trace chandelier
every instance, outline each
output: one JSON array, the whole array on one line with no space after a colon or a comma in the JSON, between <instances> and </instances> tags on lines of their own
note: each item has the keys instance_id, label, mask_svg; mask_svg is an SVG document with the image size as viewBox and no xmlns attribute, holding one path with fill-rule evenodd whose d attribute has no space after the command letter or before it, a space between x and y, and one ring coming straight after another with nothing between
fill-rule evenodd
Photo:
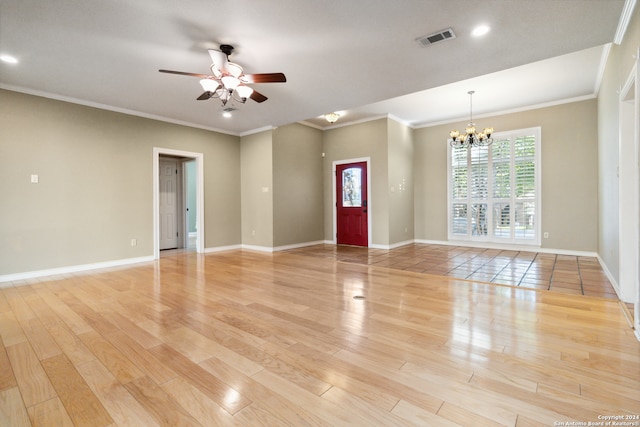
<instances>
[{"instance_id":1,"label":"chandelier","mask_svg":"<svg viewBox=\"0 0 640 427\"><path fill-rule=\"evenodd\" d=\"M449 135L450 137L448 141L452 148L461 148L482 147L491 145L493 142L491 135L493 132L493 128L484 128L482 132L478 133L476 131L475 124L472 118L472 97L475 91L469 91L468 93L470 97L470 120L465 130L465 134L462 134L456 130L452 130Z\"/></svg>"},{"instance_id":2,"label":"chandelier","mask_svg":"<svg viewBox=\"0 0 640 427\"><path fill-rule=\"evenodd\" d=\"M336 122L340 117L340 114L335 112L333 112L331 113L325 114L324 117L328 122L332 124Z\"/></svg>"},{"instance_id":3,"label":"chandelier","mask_svg":"<svg viewBox=\"0 0 640 427\"><path fill-rule=\"evenodd\" d=\"M243 84L241 77L243 74L243 70L241 66L232 62L227 62L224 72L214 65L210 66L213 76L200 80L200 84L205 92L202 96L206 99L213 98L219 98L224 106L232 99L243 104L250 97L253 92L252 88Z\"/></svg>"}]
</instances>

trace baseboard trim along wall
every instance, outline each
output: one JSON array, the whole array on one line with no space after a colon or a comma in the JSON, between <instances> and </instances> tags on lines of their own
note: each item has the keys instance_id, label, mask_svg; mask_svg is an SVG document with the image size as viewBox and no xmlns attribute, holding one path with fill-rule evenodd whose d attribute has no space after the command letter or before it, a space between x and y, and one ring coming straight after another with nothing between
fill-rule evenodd
<instances>
[{"instance_id":1,"label":"baseboard trim along wall","mask_svg":"<svg viewBox=\"0 0 640 427\"><path fill-rule=\"evenodd\" d=\"M274 252L274 248L273 247L269 247L253 245L243 245L245 244L241 245L241 249L246 250L250 250L262 252L266 252L270 253Z\"/></svg>"},{"instance_id":2,"label":"baseboard trim along wall","mask_svg":"<svg viewBox=\"0 0 640 427\"><path fill-rule=\"evenodd\" d=\"M242 245L237 245L223 246L219 247L205 248L204 253L213 253L226 251L233 250L242 249Z\"/></svg>"},{"instance_id":3,"label":"baseboard trim along wall","mask_svg":"<svg viewBox=\"0 0 640 427\"><path fill-rule=\"evenodd\" d=\"M141 257L124 259L72 266L33 271L27 272L4 275L0 275L0 287L10 287L9 283L15 281L19 281L48 276L52 276L62 274L68 274L100 269L109 268L154 261L154 256L148 256L146 257Z\"/></svg>"},{"instance_id":4,"label":"baseboard trim along wall","mask_svg":"<svg viewBox=\"0 0 640 427\"><path fill-rule=\"evenodd\" d=\"M621 291L620 290L619 285L609 270L603 259L598 255L597 258L600 265L603 270L603 271L609 280L617 295L619 296L621 295Z\"/></svg>"},{"instance_id":5,"label":"baseboard trim along wall","mask_svg":"<svg viewBox=\"0 0 640 427\"><path fill-rule=\"evenodd\" d=\"M251 245L241 245L241 248L244 249L270 253L275 252L304 247L323 244L333 244L328 242L319 240L321 241L304 242L300 243L280 246L274 247L270 247Z\"/></svg>"},{"instance_id":6,"label":"baseboard trim along wall","mask_svg":"<svg viewBox=\"0 0 640 427\"><path fill-rule=\"evenodd\" d=\"M486 242L452 241L447 241L425 240L417 239L413 242L421 244L428 244L469 247L491 249L532 252L575 256L594 257L598 257L597 252L583 251L578 251L558 249L544 248L536 246L495 244Z\"/></svg>"},{"instance_id":7,"label":"baseboard trim along wall","mask_svg":"<svg viewBox=\"0 0 640 427\"><path fill-rule=\"evenodd\" d=\"M597 258L604 271L615 290L619 295L619 287L601 258L596 252L560 250L536 247L483 244L475 244L471 242L458 242L414 239L387 245L370 244L369 249L378 249L389 250L415 243L420 244L428 244L471 247L494 249L525 251L565 255L593 257ZM0 275L0 287L9 287L11 282L61 274L67 274L99 269L116 267L155 261L153 256L141 257L117 260L49 269L4 275ZM335 242L327 240L319 240L275 247L269 247L243 244L206 248L203 253L212 253L242 249L269 253L322 244L335 245Z\"/></svg>"},{"instance_id":8,"label":"baseboard trim along wall","mask_svg":"<svg viewBox=\"0 0 640 427\"><path fill-rule=\"evenodd\" d=\"M275 247L273 249L274 253L276 251L280 251L299 248L304 247L318 245L326 243L323 241L311 241L313 242L308 242L296 244L287 245Z\"/></svg>"}]
</instances>

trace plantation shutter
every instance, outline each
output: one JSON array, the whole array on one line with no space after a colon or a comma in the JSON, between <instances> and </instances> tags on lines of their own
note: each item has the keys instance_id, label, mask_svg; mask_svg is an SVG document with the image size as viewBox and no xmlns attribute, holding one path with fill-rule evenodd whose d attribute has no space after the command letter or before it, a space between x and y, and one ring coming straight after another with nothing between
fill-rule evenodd
<instances>
[{"instance_id":1,"label":"plantation shutter","mask_svg":"<svg viewBox=\"0 0 640 427\"><path fill-rule=\"evenodd\" d=\"M514 149L515 196L515 226L514 230L516 239L535 239L536 201L536 139L535 135L528 135L515 138Z\"/></svg>"},{"instance_id":2,"label":"plantation shutter","mask_svg":"<svg viewBox=\"0 0 640 427\"><path fill-rule=\"evenodd\" d=\"M540 192L539 185L540 127L518 131L495 133L493 144L487 147L459 148L450 148L449 201L449 238L455 240L470 240L525 244L539 244L538 219Z\"/></svg>"}]
</instances>

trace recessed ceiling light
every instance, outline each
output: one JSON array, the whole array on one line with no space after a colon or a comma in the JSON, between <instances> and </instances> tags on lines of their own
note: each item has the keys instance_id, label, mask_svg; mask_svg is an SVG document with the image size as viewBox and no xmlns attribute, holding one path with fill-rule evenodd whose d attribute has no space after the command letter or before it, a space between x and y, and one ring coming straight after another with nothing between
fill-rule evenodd
<instances>
[{"instance_id":1,"label":"recessed ceiling light","mask_svg":"<svg viewBox=\"0 0 640 427\"><path fill-rule=\"evenodd\" d=\"M471 33L471 35L475 37L479 37L485 35L490 31L490 27L486 25L482 25L475 27Z\"/></svg>"},{"instance_id":2,"label":"recessed ceiling light","mask_svg":"<svg viewBox=\"0 0 640 427\"><path fill-rule=\"evenodd\" d=\"M18 59L10 55L5 54L1 54L3 55L0 55L0 60L6 63L14 64L18 63Z\"/></svg>"},{"instance_id":3,"label":"recessed ceiling light","mask_svg":"<svg viewBox=\"0 0 640 427\"><path fill-rule=\"evenodd\" d=\"M222 116L226 118L230 118L232 117L232 113L229 111L224 111L222 115L224 115Z\"/></svg>"}]
</instances>

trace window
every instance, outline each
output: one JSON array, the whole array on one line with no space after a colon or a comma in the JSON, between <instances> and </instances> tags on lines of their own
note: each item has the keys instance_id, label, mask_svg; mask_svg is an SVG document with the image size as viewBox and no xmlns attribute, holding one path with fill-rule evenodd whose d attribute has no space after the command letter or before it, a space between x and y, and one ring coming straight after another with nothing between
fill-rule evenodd
<instances>
[{"instance_id":1,"label":"window","mask_svg":"<svg viewBox=\"0 0 640 427\"><path fill-rule=\"evenodd\" d=\"M541 132L540 127L515 131L494 133L494 142L490 147L470 148L449 148L449 239L502 243L540 245L539 225L540 199L540 136Z\"/></svg>"},{"instance_id":2,"label":"window","mask_svg":"<svg viewBox=\"0 0 640 427\"><path fill-rule=\"evenodd\" d=\"M342 171L342 206L347 207L361 207L362 202L361 191L361 179L362 167L356 168L349 168Z\"/></svg>"}]
</instances>

